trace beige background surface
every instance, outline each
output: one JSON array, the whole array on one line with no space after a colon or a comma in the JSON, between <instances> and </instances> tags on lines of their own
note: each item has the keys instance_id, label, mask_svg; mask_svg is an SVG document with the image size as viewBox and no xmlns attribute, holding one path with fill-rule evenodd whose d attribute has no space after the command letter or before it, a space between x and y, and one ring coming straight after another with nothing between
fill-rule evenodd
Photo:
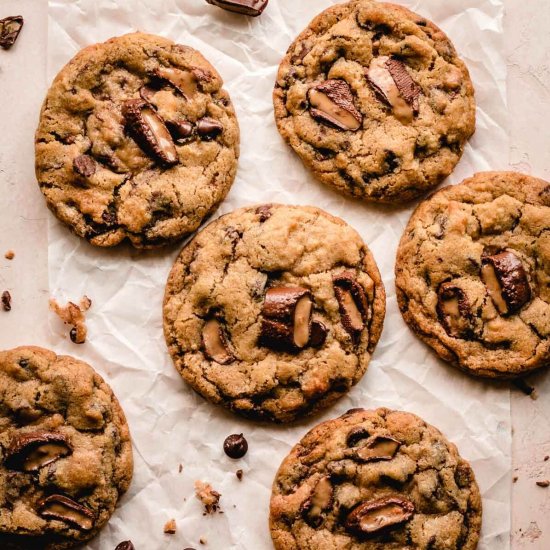
<instances>
[{"instance_id":1,"label":"beige background surface","mask_svg":"<svg viewBox=\"0 0 550 550\"><path fill-rule=\"evenodd\" d=\"M48 299L46 222L49 215L36 185L32 165L28 162L33 156L33 144L28 138L34 131L40 106L46 87L47 2L43 0L1 0L0 17L19 13L25 16L25 27L18 43L10 52L0 51L0 184L0 290L8 289L12 294L13 308L10 313L0 312L0 346L8 347L31 342L48 346ZM550 5L547 0L507 0L506 30L507 58L509 67L508 88L511 140L510 167L550 180L550 150L547 130L550 118ZM537 488L536 480L550 479L550 460L544 462L544 457L550 454L550 374L542 373L531 378L528 382L536 387L539 398L534 400L517 391L512 391L512 410L514 429L514 475L518 478L513 487L513 511L512 548L550 550L550 489ZM17 256L10 262L2 257L7 249L13 249Z\"/></svg>"}]
</instances>

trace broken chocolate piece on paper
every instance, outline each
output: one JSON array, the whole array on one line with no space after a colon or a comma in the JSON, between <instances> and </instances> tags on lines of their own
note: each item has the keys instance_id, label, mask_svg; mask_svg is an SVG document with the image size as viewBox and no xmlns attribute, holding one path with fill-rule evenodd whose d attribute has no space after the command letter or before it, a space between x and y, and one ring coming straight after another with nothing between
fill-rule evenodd
<instances>
[{"instance_id":1,"label":"broken chocolate piece on paper","mask_svg":"<svg viewBox=\"0 0 550 550\"><path fill-rule=\"evenodd\" d=\"M15 43L21 31L24 24L24 18L21 16L11 16L0 20L0 47L7 49L11 48Z\"/></svg>"},{"instance_id":2,"label":"broken chocolate piece on paper","mask_svg":"<svg viewBox=\"0 0 550 550\"><path fill-rule=\"evenodd\" d=\"M263 12L267 5L269 0L205 0L210 4L232 12L255 17L259 16Z\"/></svg>"}]
</instances>

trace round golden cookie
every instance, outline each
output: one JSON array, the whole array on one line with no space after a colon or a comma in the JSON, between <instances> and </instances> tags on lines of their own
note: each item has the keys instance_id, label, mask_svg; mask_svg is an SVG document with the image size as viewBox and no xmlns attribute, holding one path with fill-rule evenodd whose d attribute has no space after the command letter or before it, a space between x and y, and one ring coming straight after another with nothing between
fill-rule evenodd
<instances>
[{"instance_id":1,"label":"round golden cookie","mask_svg":"<svg viewBox=\"0 0 550 550\"><path fill-rule=\"evenodd\" d=\"M308 432L283 461L273 483L270 511L271 536L276 550L305 550L327 548L334 550L382 550L389 549L434 550L475 550L479 539L482 519L482 502L474 474L468 462L461 458L455 445L451 443L435 428L413 414L381 408L376 410L353 409L339 418L322 423Z\"/></svg>"},{"instance_id":2,"label":"round golden cookie","mask_svg":"<svg viewBox=\"0 0 550 550\"><path fill-rule=\"evenodd\" d=\"M68 356L58 356L53 352L37 347L21 347L0 353L0 548L8 550L61 550L79 546L94 537L109 520L119 499L129 486L134 470L129 430L123 411L109 386L88 364Z\"/></svg>"},{"instance_id":3,"label":"round golden cookie","mask_svg":"<svg viewBox=\"0 0 550 550\"><path fill-rule=\"evenodd\" d=\"M408 325L444 359L474 375L495 378L509 378L523 375L550 364L550 183L512 171L480 173L460 184L444 188L419 205L407 225L398 250L396 268L396 287L399 306Z\"/></svg>"},{"instance_id":4,"label":"round golden cookie","mask_svg":"<svg viewBox=\"0 0 550 550\"><path fill-rule=\"evenodd\" d=\"M369 0L354 0L328 8L316 17L291 45L279 68L274 94L275 117L279 131L317 179L340 192L369 201L392 203L409 201L437 185L452 172L462 155L466 141L475 130L475 109L474 90L467 68L444 33L431 22L401 6Z\"/></svg>"},{"instance_id":5,"label":"round golden cookie","mask_svg":"<svg viewBox=\"0 0 550 550\"><path fill-rule=\"evenodd\" d=\"M135 33L119 37L83 49L63 68L54 81L43 105L36 137L36 171L38 182L51 210L78 235L98 246L114 246L127 238L137 248L157 247L182 238L196 230L226 196L234 180L239 152L239 129L235 113L220 76L199 52L157 36Z\"/></svg>"},{"instance_id":6,"label":"round golden cookie","mask_svg":"<svg viewBox=\"0 0 550 550\"><path fill-rule=\"evenodd\" d=\"M196 391L210 401L254 419L287 422L326 407L345 394L364 374L381 333L385 311L385 291L374 258L356 231L341 220L317 208L271 204L240 209L221 217L199 232L183 250L173 266L166 287L164 303L164 331L170 354L179 373Z\"/></svg>"}]
</instances>

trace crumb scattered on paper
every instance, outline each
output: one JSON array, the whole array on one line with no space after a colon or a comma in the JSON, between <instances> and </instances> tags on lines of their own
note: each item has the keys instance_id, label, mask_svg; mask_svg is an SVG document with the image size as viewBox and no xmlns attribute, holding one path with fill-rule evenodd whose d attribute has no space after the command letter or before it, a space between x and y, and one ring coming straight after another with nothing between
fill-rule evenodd
<instances>
[{"instance_id":1,"label":"crumb scattered on paper","mask_svg":"<svg viewBox=\"0 0 550 550\"><path fill-rule=\"evenodd\" d=\"M206 545L207 543L207 539L205 538L201 538L200 537L199 542L202 545Z\"/></svg>"},{"instance_id":2,"label":"crumb scattered on paper","mask_svg":"<svg viewBox=\"0 0 550 550\"><path fill-rule=\"evenodd\" d=\"M65 306L61 306L55 298L50 298L50 309L58 315L64 323L72 326L70 333L70 337L73 342L80 345L86 341L87 330L85 320L85 313L91 306L92 302L87 296L83 296L78 305L73 302L68 302Z\"/></svg>"},{"instance_id":3,"label":"crumb scattered on paper","mask_svg":"<svg viewBox=\"0 0 550 550\"><path fill-rule=\"evenodd\" d=\"M183 469L183 465L181 464L179 464L179 468L178 469L179 473L182 473Z\"/></svg>"},{"instance_id":4,"label":"crumb scattered on paper","mask_svg":"<svg viewBox=\"0 0 550 550\"><path fill-rule=\"evenodd\" d=\"M171 519L165 524L164 529L164 533L169 534L175 534L176 532L176 523L175 519Z\"/></svg>"},{"instance_id":5,"label":"crumb scattered on paper","mask_svg":"<svg viewBox=\"0 0 550 550\"><path fill-rule=\"evenodd\" d=\"M2 306L5 312L6 311L10 311L11 309L11 295L9 291L6 290L2 293L1 298Z\"/></svg>"},{"instance_id":6,"label":"crumb scattered on paper","mask_svg":"<svg viewBox=\"0 0 550 550\"><path fill-rule=\"evenodd\" d=\"M243 471L242 469L238 469L236 473L236 477L237 477L239 481L241 481L243 477Z\"/></svg>"},{"instance_id":7,"label":"crumb scattered on paper","mask_svg":"<svg viewBox=\"0 0 550 550\"><path fill-rule=\"evenodd\" d=\"M205 514L210 514L214 513L219 510L219 501L221 497L221 494L213 489L209 483L198 480L195 483L195 489L196 497L203 503L205 510Z\"/></svg>"},{"instance_id":8,"label":"crumb scattered on paper","mask_svg":"<svg viewBox=\"0 0 550 550\"><path fill-rule=\"evenodd\" d=\"M15 256L15 252L13 250L9 250L5 253L4 257L9 260L13 260Z\"/></svg>"},{"instance_id":9,"label":"crumb scattered on paper","mask_svg":"<svg viewBox=\"0 0 550 550\"><path fill-rule=\"evenodd\" d=\"M543 488L546 488L550 486L550 480L542 480L536 482L536 485Z\"/></svg>"},{"instance_id":10,"label":"crumb scattered on paper","mask_svg":"<svg viewBox=\"0 0 550 550\"><path fill-rule=\"evenodd\" d=\"M512 481L514 482L512 483L516 483L517 482L519 478L518 476L514 476Z\"/></svg>"}]
</instances>

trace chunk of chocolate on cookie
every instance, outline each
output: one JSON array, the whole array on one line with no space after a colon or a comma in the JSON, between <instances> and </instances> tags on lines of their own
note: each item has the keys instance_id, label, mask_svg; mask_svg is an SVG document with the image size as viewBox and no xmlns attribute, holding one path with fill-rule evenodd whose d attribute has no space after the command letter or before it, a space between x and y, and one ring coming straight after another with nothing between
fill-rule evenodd
<instances>
[{"instance_id":1,"label":"chunk of chocolate on cookie","mask_svg":"<svg viewBox=\"0 0 550 550\"><path fill-rule=\"evenodd\" d=\"M70 524L85 531L93 529L95 518L91 510L66 496L57 494L53 494L41 501L39 505L38 512L43 518L57 520Z\"/></svg>"},{"instance_id":2,"label":"chunk of chocolate on cookie","mask_svg":"<svg viewBox=\"0 0 550 550\"><path fill-rule=\"evenodd\" d=\"M214 139L223 132L223 125L219 122L211 118L206 117L197 121L196 128L197 133L202 139L206 141L210 141Z\"/></svg>"},{"instance_id":3,"label":"chunk of chocolate on cookie","mask_svg":"<svg viewBox=\"0 0 550 550\"><path fill-rule=\"evenodd\" d=\"M494 255L483 255L482 262L481 277L496 308L501 315L506 315L515 313L531 300L531 290L526 271L521 261L516 254L510 251L504 251Z\"/></svg>"},{"instance_id":4,"label":"chunk of chocolate on cookie","mask_svg":"<svg viewBox=\"0 0 550 550\"><path fill-rule=\"evenodd\" d=\"M74 172L83 177L88 178L94 175L97 169L97 163L90 155L83 154L76 157L73 161L73 168Z\"/></svg>"},{"instance_id":5,"label":"chunk of chocolate on cookie","mask_svg":"<svg viewBox=\"0 0 550 550\"><path fill-rule=\"evenodd\" d=\"M125 101L122 107L122 113L125 118L127 131L131 134L138 144L148 155L166 165L173 165L178 163L178 155L170 133L161 117L155 111L150 104L141 99L133 99Z\"/></svg>"},{"instance_id":6,"label":"chunk of chocolate on cookie","mask_svg":"<svg viewBox=\"0 0 550 550\"><path fill-rule=\"evenodd\" d=\"M339 274L333 277L333 284L334 292L338 302L342 323L347 332L354 338L358 338L365 327L365 323L367 319L368 305L368 301L364 289L357 281L354 274L350 270Z\"/></svg>"},{"instance_id":7,"label":"chunk of chocolate on cookie","mask_svg":"<svg viewBox=\"0 0 550 550\"><path fill-rule=\"evenodd\" d=\"M181 94L185 99L189 100L197 91L197 79L193 72L178 69L171 67L158 67L153 72L154 77L163 82L168 84Z\"/></svg>"},{"instance_id":8,"label":"chunk of chocolate on cookie","mask_svg":"<svg viewBox=\"0 0 550 550\"><path fill-rule=\"evenodd\" d=\"M381 56L373 59L366 73L367 79L377 96L385 103L391 107L394 115L397 119L404 123L410 123L419 110L419 97L422 89L414 82L403 62L387 56Z\"/></svg>"},{"instance_id":9,"label":"chunk of chocolate on cookie","mask_svg":"<svg viewBox=\"0 0 550 550\"><path fill-rule=\"evenodd\" d=\"M358 111L354 103L353 94L346 81L330 79L309 89L308 93L309 109L311 116L316 120L345 131L356 131L361 127L363 118L362 114Z\"/></svg>"},{"instance_id":10,"label":"chunk of chocolate on cookie","mask_svg":"<svg viewBox=\"0 0 550 550\"><path fill-rule=\"evenodd\" d=\"M11 16L0 20L0 47L7 49L11 48L15 43L21 31L24 24L24 18L21 16Z\"/></svg>"},{"instance_id":11,"label":"chunk of chocolate on cookie","mask_svg":"<svg viewBox=\"0 0 550 550\"><path fill-rule=\"evenodd\" d=\"M311 293L307 289L300 287L274 287L267 291L262 311L261 341L264 346L290 351L304 348L308 343L310 339L312 304Z\"/></svg>"},{"instance_id":12,"label":"chunk of chocolate on cookie","mask_svg":"<svg viewBox=\"0 0 550 550\"><path fill-rule=\"evenodd\" d=\"M332 506L333 502L334 489L328 476L323 476L316 484L310 496L301 507L302 514L306 522L313 527L319 527L323 521L324 512Z\"/></svg>"},{"instance_id":13,"label":"chunk of chocolate on cookie","mask_svg":"<svg viewBox=\"0 0 550 550\"><path fill-rule=\"evenodd\" d=\"M38 471L41 468L71 454L72 449L67 439L63 434L55 432L39 431L25 433L19 433L14 436L6 452L5 464L8 469L30 472Z\"/></svg>"},{"instance_id":14,"label":"chunk of chocolate on cookie","mask_svg":"<svg viewBox=\"0 0 550 550\"><path fill-rule=\"evenodd\" d=\"M400 497L387 497L362 503L355 507L348 516L345 524L347 529L355 533L367 535L377 533L408 521L414 513L415 509L414 504L407 499Z\"/></svg>"},{"instance_id":15,"label":"chunk of chocolate on cookie","mask_svg":"<svg viewBox=\"0 0 550 550\"><path fill-rule=\"evenodd\" d=\"M452 282L445 282L439 287L438 296L438 300L436 308L438 319L449 336L456 338L465 338L471 336L473 329L473 317L470 305L467 297L465 293L462 289Z\"/></svg>"},{"instance_id":16,"label":"chunk of chocolate on cookie","mask_svg":"<svg viewBox=\"0 0 550 550\"><path fill-rule=\"evenodd\" d=\"M232 12L255 17L260 16L267 6L269 0L205 0L210 4Z\"/></svg>"},{"instance_id":17,"label":"chunk of chocolate on cookie","mask_svg":"<svg viewBox=\"0 0 550 550\"><path fill-rule=\"evenodd\" d=\"M225 329L221 321L217 318L212 318L205 323L202 333L202 343L205 354L209 359L221 364L230 364L235 358L230 346L228 337Z\"/></svg>"},{"instance_id":18,"label":"chunk of chocolate on cookie","mask_svg":"<svg viewBox=\"0 0 550 550\"><path fill-rule=\"evenodd\" d=\"M354 454L354 458L355 458L363 462L368 462L385 461L393 459L401 444L399 440L389 436L372 436L367 440L365 445L359 448Z\"/></svg>"}]
</instances>

